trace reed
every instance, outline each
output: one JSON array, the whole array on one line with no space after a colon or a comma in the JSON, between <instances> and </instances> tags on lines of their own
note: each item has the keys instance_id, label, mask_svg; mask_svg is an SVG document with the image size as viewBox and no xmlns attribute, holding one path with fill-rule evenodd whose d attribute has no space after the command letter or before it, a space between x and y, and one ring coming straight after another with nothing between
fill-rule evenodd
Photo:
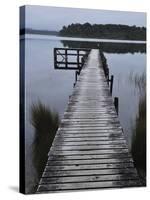
<instances>
[{"instance_id":1,"label":"reed","mask_svg":"<svg viewBox=\"0 0 150 200\"><path fill-rule=\"evenodd\" d=\"M133 85L134 83L135 88L139 90L139 92L144 94L145 93L146 85L146 73L144 72L143 71L142 75L138 74L134 74L132 71L129 75L129 80Z\"/></svg>"},{"instance_id":2,"label":"reed","mask_svg":"<svg viewBox=\"0 0 150 200\"><path fill-rule=\"evenodd\" d=\"M35 186L34 190L36 190L38 183L43 171L48 157L47 155L49 150L51 146L57 130L59 125L59 116L57 112L54 112L49 108L45 105L40 102L36 103L38 104L32 104L31 109L31 122L35 130L34 139L33 146L32 144L33 150L33 161L34 167L36 171L37 176L35 182Z\"/></svg>"},{"instance_id":3,"label":"reed","mask_svg":"<svg viewBox=\"0 0 150 200\"><path fill-rule=\"evenodd\" d=\"M140 101L139 106L139 113L137 119L136 117L136 122L135 127L133 131L133 135L132 142L131 150L135 164L136 167L140 176L143 181L144 182L145 182L146 176L146 98L144 98Z\"/></svg>"}]
</instances>

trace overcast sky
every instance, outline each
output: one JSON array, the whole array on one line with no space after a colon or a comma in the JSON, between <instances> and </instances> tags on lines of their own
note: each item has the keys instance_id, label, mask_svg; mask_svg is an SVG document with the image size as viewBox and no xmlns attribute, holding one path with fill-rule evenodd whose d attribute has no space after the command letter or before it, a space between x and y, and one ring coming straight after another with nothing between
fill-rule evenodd
<instances>
[{"instance_id":1,"label":"overcast sky","mask_svg":"<svg viewBox=\"0 0 150 200\"><path fill-rule=\"evenodd\" d=\"M29 28L43 30L59 30L61 29L63 25L67 25L73 23L83 23L88 22L92 24L96 23L99 24L122 24L131 25L142 26L146 26L146 14L141 12L133 12L117 11L95 10L85 9L67 8L63 8L44 6L26 6L26 28Z\"/></svg>"}]
</instances>

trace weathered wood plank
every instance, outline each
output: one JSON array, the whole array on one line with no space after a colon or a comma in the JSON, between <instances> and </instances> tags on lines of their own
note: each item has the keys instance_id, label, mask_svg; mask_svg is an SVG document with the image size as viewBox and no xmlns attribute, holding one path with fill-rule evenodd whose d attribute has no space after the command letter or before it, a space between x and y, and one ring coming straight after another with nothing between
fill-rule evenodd
<instances>
[{"instance_id":1,"label":"weathered wood plank","mask_svg":"<svg viewBox=\"0 0 150 200\"><path fill-rule=\"evenodd\" d=\"M69 119L65 118L62 120L62 124L64 122L70 122L71 123L76 122L77 123L78 122L83 123L87 122L85 123L95 122L96 123L100 123L111 122L109 123L114 122L118 122L118 118L116 116L115 118L111 118L107 119L109 118L105 119L106 118L102 119Z\"/></svg>"},{"instance_id":2,"label":"weathered wood plank","mask_svg":"<svg viewBox=\"0 0 150 200\"><path fill-rule=\"evenodd\" d=\"M112 188L119 187L117 188L126 187L134 187L141 186L141 185L138 180L126 180L122 181L107 181L93 182L84 182L84 185L81 181L81 183L72 183L60 184L62 183L56 184L51 184L39 185L38 192L54 191L69 190L79 190L84 189L82 190L89 189L93 189L108 188Z\"/></svg>"},{"instance_id":3,"label":"weathered wood plank","mask_svg":"<svg viewBox=\"0 0 150 200\"><path fill-rule=\"evenodd\" d=\"M87 115L82 116L74 115L76 116L70 115L71 116L65 115L64 116L65 120L66 119L70 118L70 120L75 119L79 120L80 118L80 120L87 119L92 119L90 120L95 119L103 119L107 120L111 119L115 119L118 117L114 116L103 116L99 115L95 116L97 115L91 116L93 115L89 116L91 115L85 116Z\"/></svg>"},{"instance_id":4,"label":"weathered wood plank","mask_svg":"<svg viewBox=\"0 0 150 200\"><path fill-rule=\"evenodd\" d=\"M56 171L49 171L47 170L43 172L43 176L41 177L55 177L72 176L76 176L93 175L106 175L111 174L109 175L116 174L127 174L131 173L136 175L134 176L137 176L136 170L133 168L126 168L124 169L97 169L89 170L91 169L81 170L70 170L58 171L60 170Z\"/></svg>"},{"instance_id":5,"label":"weathered wood plank","mask_svg":"<svg viewBox=\"0 0 150 200\"><path fill-rule=\"evenodd\" d=\"M106 137L110 138L121 137L119 138L123 137L122 133L98 133L100 132L96 133L91 133L93 132L89 133L86 133L86 132L82 134L83 133L73 132L68 133L70 132L66 133L65 131L64 133L62 132L60 133L61 137L65 138L64 137L68 138L66 137L73 138L84 138L82 137L86 138L89 137L89 138L93 137L91 138L96 137ZM56 138L59 137L59 133L56 137Z\"/></svg>"},{"instance_id":6,"label":"weathered wood plank","mask_svg":"<svg viewBox=\"0 0 150 200\"><path fill-rule=\"evenodd\" d=\"M69 151L67 150L93 150L108 149L122 149L127 148L127 145L126 144L116 145L117 144L113 145L115 144L110 145L109 143L109 145L103 144L104 145L100 144L102 145L88 145L84 146L86 145L82 145L74 146L76 145L70 146L55 146L55 145L51 147L51 150L58 150L56 151L60 150L64 151L63 150Z\"/></svg>"},{"instance_id":7,"label":"weathered wood plank","mask_svg":"<svg viewBox=\"0 0 150 200\"><path fill-rule=\"evenodd\" d=\"M80 121L82 122L77 121L73 121L69 120L71 121L62 121L61 126L61 127L69 125L72 126L70 125L75 126L89 126L93 125L94 126L95 125L96 126L100 125L99 126L103 125L101 126L114 125L119 125L120 126L118 121L112 121L114 120L110 121L105 120L107 121L95 121L97 122L93 121Z\"/></svg>"},{"instance_id":8,"label":"weathered wood plank","mask_svg":"<svg viewBox=\"0 0 150 200\"><path fill-rule=\"evenodd\" d=\"M54 140L55 143L55 141L62 142L66 142L64 141L69 142L75 142L82 141L80 142L85 141L87 142L92 141L114 141L118 142L120 141L124 141L124 137L117 137L119 136L115 137L107 137L109 136L103 137L87 137L89 138L85 137L78 137L80 138L76 137L71 137L59 136L61 137L57 136L56 136Z\"/></svg>"},{"instance_id":9,"label":"weathered wood plank","mask_svg":"<svg viewBox=\"0 0 150 200\"><path fill-rule=\"evenodd\" d=\"M124 153L128 153L128 149L100 149L102 150L98 150L84 151L77 150L69 151L56 151L58 150L53 151L51 150L48 155L50 156L51 154L56 155L92 155L96 154L94 155L105 154L113 154Z\"/></svg>"},{"instance_id":10,"label":"weathered wood plank","mask_svg":"<svg viewBox=\"0 0 150 200\"><path fill-rule=\"evenodd\" d=\"M48 171L52 171L59 170L57 171L66 170L81 170L85 169L83 170L91 169L89 170L96 169L118 169L129 168L133 168L133 164L131 163L115 163L111 164L113 163L105 164L107 163L104 163L100 164L95 164L89 165L91 164L86 164L82 165L84 164L79 165L75 164L76 165L71 164L73 165L51 165L47 164L45 170Z\"/></svg>"},{"instance_id":11,"label":"weathered wood plank","mask_svg":"<svg viewBox=\"0 0 150 200\"><path fill-rule=\"evenodd\" d=\"M103 109L99 110L101 109L98 109L94 108L96 109L92 108L94 109L86 108L81 108L75 107L77 108L68 107L66 111L66 112L70 111L68 112L79 112L77 113L81 112L88 113L94 112L92 113L105 113L105 112L109 113L116 112L116 110L110 109L112 108L108 109L106 108L102 110Z\"/></svg>"},{"instance_id":12,"label":"weathered wood plank","mask_svg":"<svg viewBox=\"0 0 150 200\"><path fill-rule=\"evenodd\" d=\"M103 133L101 132L106 133L114 133L116 132L117 134L117 131L122 131L122 129L119 125L118 127L112 126L106 126L108 127L101 126L97 127L93 127L89 126L91 127L71 127L73 128L69 127L61 127L61 131L67 132L65 131L74 132L78 132L83 131L83 133L86 132L90 132L90 131L94 133L94 131L97 131L99 133Z\"/></svg>"},{"instance_id":13,"label":"weathered wood plank","mask_svg":"<svg viewBox=\"0 0 150 200\"><path fill-rule=\"evenodd\" d=\"M80 146L89 145L87 146L94 145L113 145L111 144L116 145L120 145L125 144L127 143L123 140L111 141L113 140L107 141L108 140L104 141L106 140L102 141L96 141L98 140L94 141L69 141L69 142L57 140L55 141L54 142L54 146L59 146L57 145L62 146L62 145L65 146L72 146L70 147L80 145Z\"/></svg>"},{"instance_id":14,"label":"weathered wood plank","mask_svg":"<svg viewBox=\"0 0 150 200\"><path fill-rule=\"evenodd\" d=\"M97 182L106 181L116 181L133 180L137 180L137 177L135 177L135 174L130 173L126 175L114 174L116 175L100 175L92 176L94 175L88 176L81 176L83 177L79 176L65 177L57 177L47 178L43 177L43 180L42 178L40 184L57 183L65 183L84 182L88 182L99 181Z\"/></svg>"},{"instance_id":15,"label":"weathered wood plank","mask_svg":"<svg viewBox=\"0 0 150 200\"><path fill-rule=\"evenodd\" d=\"M81 155L49 155L48 160L84 160L82 159L86 160L87 158L87 160L98 159L109 159L113 158L115 159L130 158L128 159L132 158L130 154L128 153L117 153L115 154L100 154L84 155L85 154Z\"/></svg>"},{"instance_id":16,"label":"weathered wood plank","mask_svg":"<svg viewBox=\"0 0 150 200\"><path fill-rule=\"evenodd\" d=\"M61 160L57 161L53 160L48 160L47 165L52 165L57 166L66 165L64 166L69 165L83 165L87 164L85 165L92 164L90 165L97 164L104 164L108 163L106 164L119 163L133 163L133 160L130 158L125 158L119 159L109 158L107 159L99 159L91 160L93 159L86 160L82 159L84 160L70 160L72 161L68 160Z\"/></svg>"},{"instance_id":17,"label":"weathered wood plank","mask_svg":"<svg viewBox=\"0 0 150 200\"><path fill-rule=\"evenodd\" d=\"M105 128L105 127L102 123L102 126L100 126L101 124L94 127L95 126L90 123L89 122L89 126L88 128L88 124L83 124L79 125L75 124L67 124L66 126L64 125L60 126L59 133L65 134L66 133L91 133L95 134L97 133L102 134L100 133L107 134L105 133L109 134L113 134L113 133L115 134L122 133L122 129L118 124L114 124L108 125L106 129Z\"/></svg>"},{"instance_id":18,"label":"weathered wood plank","mask_svg":"<svg viewBox=\"0 0 150 200\"><path fill-rule=\"evenodd\" d=\"M117 121L116 123L114 122L110 123L112 122L95 123L94 122L90 123L84 123L86 122L82 123L84 122L80 123L75 123L71 122L69 123L62 123L60 127L61 128L62 127L66 128L65 127L69 128L68 127L78 128L79 127L88 127L88 129L90 124L90 127L94 127L101 128L102 127L104 129L103 127L106 127L109 128L107 127L112 128L118 128L119 127L120 129L120 126Z\"/></svg>"}]
</instances>

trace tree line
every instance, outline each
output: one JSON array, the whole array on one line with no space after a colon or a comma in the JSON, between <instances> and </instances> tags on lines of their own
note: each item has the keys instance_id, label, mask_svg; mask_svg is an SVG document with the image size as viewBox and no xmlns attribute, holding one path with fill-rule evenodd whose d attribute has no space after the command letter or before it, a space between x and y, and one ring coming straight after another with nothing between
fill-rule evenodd
<instances>
[{"instance_id":1,"label":"tree line","mask_svg":"<svg viewBox=\"0 0 150 200\"><path fill-rule=\"evenodd\" d=\"M130 26L126 25L114 24L93 24L93 25L89 23L79 24L81 23L72 23L72 24L67 26L63 26L59 33L60 36L67 36L72 37L70 36L79 37L100 38L103 39L112 39L131 40L146 40L146 28L144 27Z\"/></svg>"}]
</instances>

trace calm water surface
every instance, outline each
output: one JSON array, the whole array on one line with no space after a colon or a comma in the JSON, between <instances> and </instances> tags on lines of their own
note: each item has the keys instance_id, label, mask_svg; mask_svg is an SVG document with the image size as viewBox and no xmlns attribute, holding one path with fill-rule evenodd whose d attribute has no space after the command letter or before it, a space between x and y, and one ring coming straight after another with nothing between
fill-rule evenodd
<instances>
[{"instance_id":1,"label":"calm water surface","mask_svg":"<svg viewBox=\"0 0 150 200\"><path fill-rule=\"evenodd\" d=\"M63 47L63 43L58 37L52 40L41 37L30 36L25 41L25 83L26 89L25 93L26 119L26 160L26 182L27 192L31 192L34 185L36 174L32 160L32 145L34 137L34 129L31 123L31 105L39 101L43 104L55 111L59 113L60 117L62 117L68 101L69 97L72 93L73 85L75 77L75 72L68 70L54 70L53 53L53 47ZM106 56L108 65L110 69L110 73L114 75L114 81L113 96L119 97L119 118L127 139L129 147L131 146L132 132L138 112L139 99L140 95L138 88L136 88L134 83L130 78L137 75L142 77L143 71L145 74L146 58L145 53L127 53L116 53L114 49L114 52L108 53L109 51L104 52L105 56ZM20 42L24 42L23 38Z\"/></svg>"}]
</instances>

